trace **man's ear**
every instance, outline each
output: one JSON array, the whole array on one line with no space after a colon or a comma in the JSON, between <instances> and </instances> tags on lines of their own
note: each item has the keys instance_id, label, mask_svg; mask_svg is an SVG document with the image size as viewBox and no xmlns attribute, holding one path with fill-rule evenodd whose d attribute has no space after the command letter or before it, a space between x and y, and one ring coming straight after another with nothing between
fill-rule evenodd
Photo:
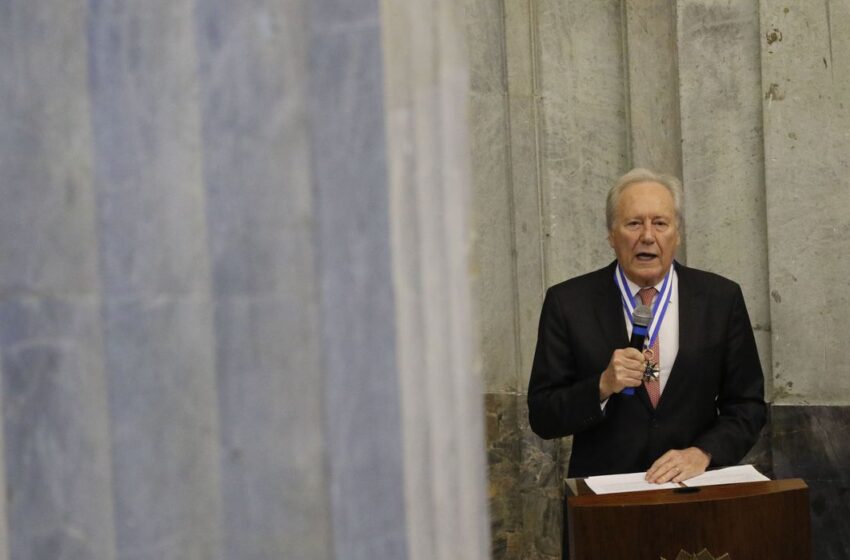
<instances>
[{"instance_id":1,"label":"man's ear","mask_svg":"<svg viewBox=\"0 0 850 560\"><path fill-rule=\"evenodd\" d=\"M611 234L610 230L607 236L608 243L611 248L614 248L614 244L612 236L612 232Z\"/></svg>"}]
</instances>

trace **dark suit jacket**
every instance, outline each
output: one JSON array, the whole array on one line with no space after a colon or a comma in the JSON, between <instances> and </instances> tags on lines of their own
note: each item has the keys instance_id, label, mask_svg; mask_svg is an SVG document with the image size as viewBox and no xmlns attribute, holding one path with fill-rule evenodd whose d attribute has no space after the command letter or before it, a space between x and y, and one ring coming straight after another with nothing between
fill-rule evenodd
<instances>
[{"instance_id":1,"label":"dark suit jacket","mask_svg":"<svg viewBox=\"0 0 850 560\"><path fill-rule=\"evenodd\" d=\"M633 396L613 394L602 412L599 401L599 380L615 349L629 346L624 315L612 265L554 286L547 291L540 318L538 339L528 391L529 421L534 432L546 439L574 435L568 477L644 471L665 451L696 446L712 455L711 467L737 464L754 444L765 422L766 408L763 398L763 377L751 326L739 285L720 276L675 264L678 277L679 313L679 351L656 410L652 408L645 387L638 387Z\"/></svg>"}]
</instances>

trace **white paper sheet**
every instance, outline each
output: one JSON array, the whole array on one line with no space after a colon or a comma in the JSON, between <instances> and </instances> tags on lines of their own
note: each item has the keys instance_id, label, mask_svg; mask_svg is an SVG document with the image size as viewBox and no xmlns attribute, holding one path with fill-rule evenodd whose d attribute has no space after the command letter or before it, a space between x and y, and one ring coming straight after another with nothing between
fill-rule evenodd
<instances>
[{"instance_id":1,"label":"white paper sheet","mask_svg":"<svg viewBox=\"0 0 850 560\"><path fill-rule=\"evenodd\" d=\"M645 472L610 475L588 477L585 481L588 486L597 494L602 494L651 490L657 490L671 488L677 488L681 485L670 482L662 484L650 483L645 480Z\"/></svg>"},{"instance_id":2,"label":"white paper sheet","mask_svg":"<svg viewBox=\"0 0 850 560\"><path fill-rule=\"evenodd\" d=\"M682 483L689 487L736 483L752 482L759 481L766 481L770 479L759 472L751 465L741 465L708 471L703 474L687 480Z\"/></svg>"},{"instance_id":3,"label":"white paper sheet","mask_svg":"<svg viewBox=\"0 0 850 560\"><path fill-rule=\"evenodd\" d=\"M740 465L705 472L680 484L670 482L662 484L649 483L645 479L645 472L588 477L584 482L597 494L602 494L678 488L684 486L690 487L761 481L766 481L770 479L759 472L751 465Z\"/></svg>"}]
</instances>

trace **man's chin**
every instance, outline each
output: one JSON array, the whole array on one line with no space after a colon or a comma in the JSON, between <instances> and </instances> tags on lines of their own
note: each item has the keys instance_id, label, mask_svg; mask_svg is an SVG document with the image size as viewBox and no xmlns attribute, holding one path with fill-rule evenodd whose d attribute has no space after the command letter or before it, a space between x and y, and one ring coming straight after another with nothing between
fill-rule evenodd
<instances>
[{"instance_id":1,"label":"man's chin","mask_svg":"<svg viewBox=\"0 0 850 560\"><path fill-rule=\"evenodd\" d=\"M653 286L662 280L666 271L663 268L658 260L645 263L640 263L625 272L629 279L642 287L646 287Z\"/></svg>"}]
</instances>

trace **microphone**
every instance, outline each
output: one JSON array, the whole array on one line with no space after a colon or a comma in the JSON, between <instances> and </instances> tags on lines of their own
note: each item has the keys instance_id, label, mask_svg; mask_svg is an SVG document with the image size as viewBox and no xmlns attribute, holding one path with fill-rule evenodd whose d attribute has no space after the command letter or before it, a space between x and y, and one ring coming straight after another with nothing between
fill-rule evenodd
<instances>
[{"instance_id":1,"label":"microphone","mask_svg":"<svg viewBox=\"0 0 850 560\"><path fill-rule=\"evenodd\" d=\"M653 318L651 307L641 304L636 307L632 315L633 321L633 328L629 346L643 352L645 338L648 332L648 328ZM629 396L634 395L635 387L626 387L621 393Z\"/></svg>"}]
</instances>

